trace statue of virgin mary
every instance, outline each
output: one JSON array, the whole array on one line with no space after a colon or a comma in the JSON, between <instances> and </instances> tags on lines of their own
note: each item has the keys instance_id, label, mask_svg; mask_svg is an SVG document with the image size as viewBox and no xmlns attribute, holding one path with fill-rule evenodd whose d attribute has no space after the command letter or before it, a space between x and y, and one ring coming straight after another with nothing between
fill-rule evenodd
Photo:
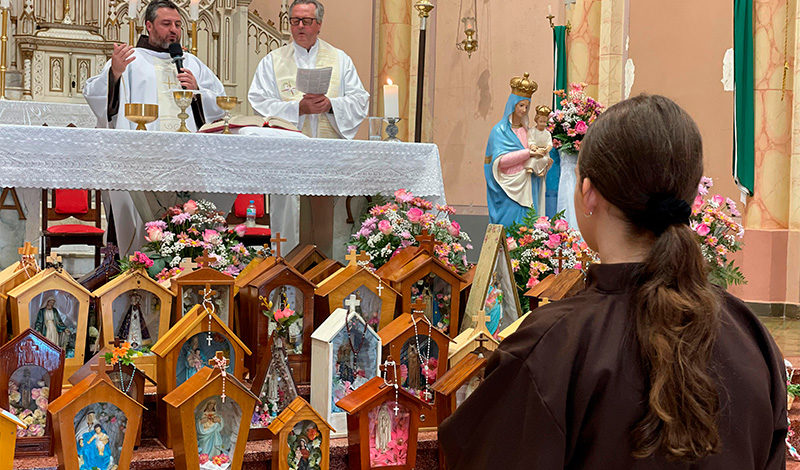
<instances>
[{"instance_id":1,"label":"statue of virgin mary","mask_svg":"<svg viewBox=\"0 0 800 470\"><path fill-rule=\"evenodd\" d=\"M528 113L532 95L539 85L528 78L530 74L526 73L521 77L515 77L510 81L511 93L507 101L502 118L492 129L487 145L484 164L484 171L487 184L487 201L489 212L490 223L507 226L515 222L520 222L532 206L540 213L538 206L540 179L525 170L525 165L536 155L528 146Z\"/></svg>"}]
</instances>

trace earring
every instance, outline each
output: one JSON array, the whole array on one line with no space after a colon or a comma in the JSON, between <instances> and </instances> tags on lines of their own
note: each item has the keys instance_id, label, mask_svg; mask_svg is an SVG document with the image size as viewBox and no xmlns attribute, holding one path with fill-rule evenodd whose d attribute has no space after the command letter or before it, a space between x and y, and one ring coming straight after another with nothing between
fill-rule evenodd
<instances>
[{"instance_id":1,"label":"earring","mask_svg":"<svg viewBox=\"0 0 800 470\"><path fill-rule=\"evenodd\" d=\"M587 215L587 213L582 214L584 215L584 217L588 218L592 216L593 214L592 210L591 212L590 210Z\"/></svg>"}]
</instances>

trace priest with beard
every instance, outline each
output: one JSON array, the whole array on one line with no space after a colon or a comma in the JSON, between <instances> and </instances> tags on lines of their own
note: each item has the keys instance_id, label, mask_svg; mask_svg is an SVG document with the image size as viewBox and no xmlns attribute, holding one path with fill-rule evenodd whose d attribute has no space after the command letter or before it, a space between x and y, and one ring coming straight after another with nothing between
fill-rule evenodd
<instances>
[{"instance_id":1,"label":"priest with beard","mask_svg":"<svg viewBox=\"0 0 800 470\"><path fill-rule=\"evenodd\" d=\"M183 52L183 67L180 74L169 53L170 44L181 42L181 18L177 5L169 0L153 0L146 8L144 20L147 34L140 37L135 48L125 44L115 44L111 58L99 74L87 80L82 93L99 121L97 127L134 130L137 125L124 117L124 103L158 104L158 119L147 125L148 130L176 131L181 123L178 117L180 110L175 102L172 91L181 89L196 90L191 107L191 116L185 124L193 133L205 123L221 119L224 113L216 104L216 97L226 94L223 85L213 72L195 56L187 52ZM178 195L171 193L109 191L104 197L104 205L112 209L120 255L130 254L142 245L144 238L144 221L154 220L160 217L166 208L182 201ZM231 207L234 196L221 195L216 198L209 198L221 208Z\"/></svg>"}]
</instances>

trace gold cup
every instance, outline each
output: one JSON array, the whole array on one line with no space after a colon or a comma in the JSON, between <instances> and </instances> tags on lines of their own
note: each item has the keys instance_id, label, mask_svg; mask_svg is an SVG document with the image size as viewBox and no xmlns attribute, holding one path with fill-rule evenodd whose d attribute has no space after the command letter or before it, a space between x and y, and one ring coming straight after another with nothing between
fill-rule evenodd
<instances>
[{"instance_id":1,"label":"gold cup","mask_svg":"<svg viewBox=\"0 0 800 470\"><path fill-rule=\"evenodd\" d=\"M173 92L174 99L181 112L177 116L181 121L180 126L177 130L177 132L190 132L186 125L186 120L189 116L186 112L186 108L190 107L194 93L190 90L178 90Z\"/></svg>"},{"instance_id":2,"label":"gold cup","mask_svg":"<svg viewBox=\"0 0 800 470\"><path fill-rule=\"evenodd\" d=\"M230 111L234 109L240 102L237 97L225 96L217 96L216 99L216 103L219 107L225 111L224 120L225 123L224 126L223 134L231 134L229 126L230 116Z\"/></svg>"},{"instance_id":3,"label":"gold cup","mask_svg":"<svg viewBox=\"0 0 800 470\"><path fill-rule=\"evenodd\" d=\"M145 124L155 121L158 117L158 104L129 103L125 103L125 117L130 121L138 124L136 130L147 130Z\"/></svg>"}]
</instances>

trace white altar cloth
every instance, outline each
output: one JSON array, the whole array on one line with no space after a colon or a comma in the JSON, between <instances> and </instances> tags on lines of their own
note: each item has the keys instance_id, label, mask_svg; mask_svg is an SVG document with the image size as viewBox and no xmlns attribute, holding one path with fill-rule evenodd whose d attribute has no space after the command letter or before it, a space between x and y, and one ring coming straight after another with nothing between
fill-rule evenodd
<instances>
[{"instance_id":1,"label":"white altar cloth","mask_svg":"<svg viewBox=\"0 0 800 470\"><path fill-rule=\"evenodd\" d=\"M40 126L44 125L65 127L70 124L83 128L94 128L97 124L97 119L87 104L57 103L29 101L0 100L0 123L6 124Z\"/></svg>"},{"instance_id":2,"label":"white altar cloth","mask_svg":"<svg viewBox=\"0 0 800 470\"><path fill-rule=\"evenodd\" d=\"M397 189L404 188L417 195L444 201L444 189L437 145L423 144L325 139L298 139L235 135L219 135L96 129L0 125L0 187L57 188L86 188L110 190L183 191L347 196L383 194L390 195Z\"/></svg>"}]
</instances>

